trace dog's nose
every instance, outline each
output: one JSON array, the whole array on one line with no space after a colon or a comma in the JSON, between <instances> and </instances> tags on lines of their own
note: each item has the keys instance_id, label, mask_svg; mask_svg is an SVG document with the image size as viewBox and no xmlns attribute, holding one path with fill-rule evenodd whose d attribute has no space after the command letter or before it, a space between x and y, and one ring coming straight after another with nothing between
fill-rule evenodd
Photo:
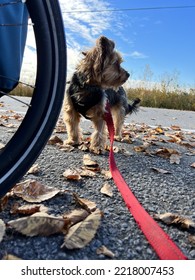
<instances>
[{"instance_id":1,"label":"dog's nose","mask_svg":"<svg viewBox=\"0 0 195 280\"><path fill-rule=\"evenodd\" d=\"M130 75L126 70L126 72L127 80L130 76Z\"/></svg>"}]
</instances>

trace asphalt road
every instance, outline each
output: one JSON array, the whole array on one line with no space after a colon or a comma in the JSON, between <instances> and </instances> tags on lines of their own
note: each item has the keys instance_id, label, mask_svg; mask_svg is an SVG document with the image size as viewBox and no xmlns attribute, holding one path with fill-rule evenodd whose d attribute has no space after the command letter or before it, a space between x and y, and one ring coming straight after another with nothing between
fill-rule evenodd
<instances>
[{"instance_id":1,"label":"asphalt road","mask_svg":"<svg viewBox=\"0 0 195 280\"><path fill-rule=\"evenodd\" d=\"M184 111L168 109L162 109L152 108L140 107L139 113L135 114L131 116L127 116L126 121L126 123L132 122L139 123L144 123L151 126L158 126L160 125L164 127L169 127L173 125L176 125L181 127L182 129L191 130L195 131L195 112L191 111ZM2 102L4 106L0 107L0 111L13 110L17 112L25 112L27 106L12 99L8 97L4 97L0 99L0 102ZM29 98L25 97L16 97L19 99L24 102L28 104L29 100Z\"/></svg>"},{"instance_id":2,"label":"asphalt road","mask_svg":"<svg viewBox=\"0 0 195 280\"><path fill-rule=\"evenodd\" d=\"M54 215L61 215L79 207L75 202L72 194L75 193L80 197L93 201L104 214L95 236L85 248L72 250L61 248L64 238L64 234L55 234L49 237L43 236L28 237L8 228L0 245L0 259L7 254L12 254L22 259L33 260L92 260L97 259L102 260L111 258L102 254L97 254L97 250L103 245L112 251L116 260L157 260L158 257L149 244L126 207L123 200L112 179L107 179L99 172L93 177L84 177L78 181L71 181L64 178L62 173L69 168L74 169L83 167L83 156L90 153L76 148L71 151L64 151L53 145L47 145L42 152L36 162L41 170L36 174L26 174L22 180L31 179L38 181L45 185L60 189L62 192L51 199L41 202L49 208L48 213ZM126 123L134 123L131 143L119 142L115 143L119 150L115 155L118 168L135 195L151 216L161 213L171 212L195 221L195 169L191 166L195 161L194 145L195 135L195 112L188 112L172 110L145 108L141 108L138 113L126 119ZM184 230L175 226L166 225L159 220L159 224L189 259L195 260L194 231L188 229ZM11 197L4 210L0 212L0 218L5 222L19 218L21 214L11 214L10 211L14 204L28 204L20 198ZM176 149L180 155L180 160L176 163L171 163L169 158L165 158L156 154L155 150L161 148ZM23 111L24 107L1 99L0 115L5 114L7 110ZM99 164L100 170L108 170L108 152L102 155L89 154ZM157 131L143 125L169 127L173 125L178 125L186 131L168 129L170 130ZM7 137L12 133L10 128L0 126L0 143L4 143ZM99 192L106 181L110 184L114 195L109 197ZM63 140L67 137L66 133L59 133L53 132ZM87 131L90 123L86 121L81 124ZM149 142L146 151L138 149ZM167 171L167 173L156 171L160 169ZM172 138L169 134L175 135ZM179 141L170 141L174 139Z\"/></svg>"}]
</instances>

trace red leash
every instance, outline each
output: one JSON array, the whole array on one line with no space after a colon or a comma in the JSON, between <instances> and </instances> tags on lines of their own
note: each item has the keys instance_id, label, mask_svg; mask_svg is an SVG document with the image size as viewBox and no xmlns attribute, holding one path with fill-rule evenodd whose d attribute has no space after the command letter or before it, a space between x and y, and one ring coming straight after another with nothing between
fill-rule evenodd
<instances>
[{"instance_id":1,"label":"red leash","mask_svg":"<svg viewBox=\"0 0 195 280\"><path fill-rule=\"evenodd\" d=\"M114 157L113 147L114 137L114 128L112 116L110 110L109 104L107 104L105 116L105 120L107 124L108 129L110 138L110 145L109 164L113 179L121 194L129 210L133 216L138 225L157 254L161 260L186 260L187 258L170 238L145 210L136 198L122 176L116 165Z\"/></svg>"}]
</instances>

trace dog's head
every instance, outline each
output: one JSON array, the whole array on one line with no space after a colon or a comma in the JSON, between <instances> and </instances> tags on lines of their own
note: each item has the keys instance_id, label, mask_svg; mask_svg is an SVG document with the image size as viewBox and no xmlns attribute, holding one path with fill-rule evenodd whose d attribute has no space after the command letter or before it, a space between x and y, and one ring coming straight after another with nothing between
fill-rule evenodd
<instances>
[{"instance_id":1,"label":"dog's head","mask_svg":"<svg viewBox=\"0 0 195 280\"><path fill-rule=\"evenodd\" d=\"M102 86L100 87L104 88L117 88L123 84L129 78L129 74L126 70L121 67L122 59L121 55L114 49L115 45L113 41L108 39L104 36L100 36L96 41L96 46L89 50L90 51L83 52L84 57L81 61L77 67L77 71L82 72L86 77L86 83Z\"/></svg>"}]
</instances>

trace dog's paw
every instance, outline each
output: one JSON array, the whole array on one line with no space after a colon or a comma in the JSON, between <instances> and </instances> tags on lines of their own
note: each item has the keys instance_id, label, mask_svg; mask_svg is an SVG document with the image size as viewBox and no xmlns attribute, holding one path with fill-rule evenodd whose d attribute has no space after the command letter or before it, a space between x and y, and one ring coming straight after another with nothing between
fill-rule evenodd
<instances>
[{"instance_id":1,"label":"dog's paw","mask_svg":"<svg viewBox=\"0 0 195 280\"><path fill-rule=\"evenodd\" d=\"M95 154L102 154L103 152L103 150L98 146L90 146L89 151Z\"/></svg>"},{"instance_id":2,"label":"dog's paw","mask_svg":"<svg viewBox=\"0 0 195 280\"><path fill-rule=\"evenodd\" d=\"M121 142L122 138L121 136L117 135L115 135L114 138L115 141Z\"/></svg>"},{"instance_id":3,"label":"dog's paw","mask_svg":"<svg viewBox=\"0 0 195 280\"><path fill-rule=\"evenodd\" d=\"M81 144L83 142L79 141L75 141L70 139L68 139L64 141L63 145L77 146Z\"/></svg>"}]
</instances>

